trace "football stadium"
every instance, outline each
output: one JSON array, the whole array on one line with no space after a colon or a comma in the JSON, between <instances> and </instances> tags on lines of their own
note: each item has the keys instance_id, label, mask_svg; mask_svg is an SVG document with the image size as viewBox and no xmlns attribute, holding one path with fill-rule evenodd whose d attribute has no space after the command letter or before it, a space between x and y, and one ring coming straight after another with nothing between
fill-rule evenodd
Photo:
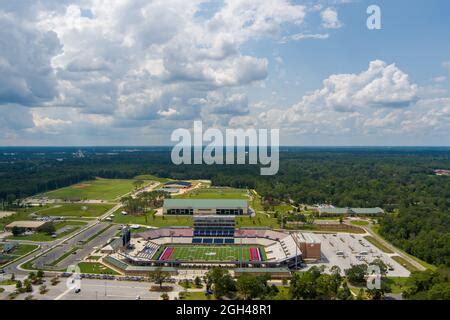
<instances>
[{"instance_id":1,"label":"football stadium","mask_svg":"<svg viewBox=\"0 0 450 320\"><path fill-rule=\"evenodd\" d=\"M260 268L266 272L282 268L287 270L299 267L304 261L315 261L321 259L320 240L308 234L296 232L288 233L265 228L236 228L235 217L249 212L247 201L243 200L203 200L178 199L164 202L164 214L173 214L172 210L177 210L175 214L185 214L192 215L193 227L170 227L149 229L131 236L129 230L124 229L115 250L103 259L104 263L125 274L144 274L158 267L162 267L169 271L174 272L180 268L191 269L200 268L204 269L216 266L231 268L239 268L240 270Z\"/></svg>"}]
</instances>

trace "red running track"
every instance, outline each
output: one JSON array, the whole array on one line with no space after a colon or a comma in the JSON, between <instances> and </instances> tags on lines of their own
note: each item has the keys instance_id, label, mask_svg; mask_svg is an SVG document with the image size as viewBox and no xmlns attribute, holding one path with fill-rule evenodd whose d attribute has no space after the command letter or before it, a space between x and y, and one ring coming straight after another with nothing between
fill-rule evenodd
<instances>
[{"instance_id":1,"label":"red running track","mask_svg":"<svg viewBox=\"0 0 450 320\"><path fill-rule=\"evenodd\" d=\"M254 247L250 247L252 248L249 248L250 252L250 260L253 261L261 261L261 257L259 251L259 249Z\"/></svg>"},{"instance_id":2,"label":"red running track","mask_svg":"<svg viewBox=\"0 0 450 320\"><path fill-rule=\"evenodd\" d=\"M175 248L169 247L167 247L163 252L160 257L159 260L169 260L173 253Z\"/></svg>"}]
</instances>

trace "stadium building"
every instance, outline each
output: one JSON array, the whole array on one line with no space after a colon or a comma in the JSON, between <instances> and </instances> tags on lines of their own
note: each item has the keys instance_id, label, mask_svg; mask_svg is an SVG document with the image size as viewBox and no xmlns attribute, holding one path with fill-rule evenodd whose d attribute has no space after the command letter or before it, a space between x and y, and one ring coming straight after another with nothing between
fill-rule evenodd
<instances>
[{"instance_id":1,"label":"stadium building","mask_svg":"<svg viewBox=\"0 0 450 320\"><path fill-rule=\"evenodd\" d=\"M164 199L163 214L174 215L249 215L248 200L227 199Z\"/></svg>"}]
</instances>

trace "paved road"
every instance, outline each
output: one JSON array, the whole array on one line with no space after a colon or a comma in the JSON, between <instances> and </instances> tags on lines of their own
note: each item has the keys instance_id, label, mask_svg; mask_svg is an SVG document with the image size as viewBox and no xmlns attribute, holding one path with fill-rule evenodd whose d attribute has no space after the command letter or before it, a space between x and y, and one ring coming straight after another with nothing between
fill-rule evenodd
<instances>
[{"instance_id":1,"label":"paved road","mask_svg":"<svg viewBox=\"0 0 450 320\"><path fill-rule=\"evenodd\" d=\"M71 250L75 247L80 247L80 249L76 251L76 254L71 254L54 266L57 270L65 269L70 265L75 264L91 253L94 247L102 246L103 245L118 232L116 227L107 223L101 222L86 230L53 249L42 255L35 261L34 266L45 269L47 265L51 263ZM80 241L85 241L109 226L109 228L87 243L83 243Z\"/></svg>"},{"instance_id":2,"label":"paved road","mask_svg":"<svg viewBox=\"0 0 450 320\"><path fill-rule=\"evenodd\" d=\"M121 207L121 204L117 204L103 215L97 219L88 223L86 226L67 236L61 239L58 239L54 241L42 243L36 243L41 245L40 249L31 255L23 258L15 262L4 267L5 273L15 273L16 275L27 274L30 272L21 268L20 265L28 261L36 258L51 251L57 247L63 245L67 241L78 236L80 234L82 234L86 231L104 222L100 221L110 215ZM95 232L91 233L95 235Z\"/></svg>"},{"instance_id":3,"label":"paved road","mask_svg":"<svg viewBox=\"0 0 450 320\"><path fill-rule=\"evenodd\" d=\"M362 228L368 233L375 238L381 243L390 249L417 268L418 270L422 270L423 271L427 269L419 263L418 262L402 252L394 246L382 238L370 228L373 226L371 224L368 226L363 226Z\"/></svg>"},{"instance_id":4,"label":"paved road","mask_svg":"<svg viewBox=\"0 0 450 320\"><path fill-rule=\"evenodd\" d=\"M55 286L51 286L48 279L45 284L49 290L46 294L42 295L39 292L38 286L34 286L34 290L32 294L34 299L43 300L135 300L138 296L143 300L160 300L162 293L149 291L150 287L156 284L145 282L123 281L113 280L82 279L80 285L81 292L75 294L75 290L67 286L66 282L68 278L60 278L61 281ZM5 286L6 291L0 294L0 300L6 300L9 293L15 291L15 286ZM169 284L175 288L169 295L171 299L178 296L179 292L183 291L183 288L174 284ZM25 293L19 295L15 300L22 300L30 294ZM71 284L69 279L69 286Z\"/></svg>"}]
</instances>

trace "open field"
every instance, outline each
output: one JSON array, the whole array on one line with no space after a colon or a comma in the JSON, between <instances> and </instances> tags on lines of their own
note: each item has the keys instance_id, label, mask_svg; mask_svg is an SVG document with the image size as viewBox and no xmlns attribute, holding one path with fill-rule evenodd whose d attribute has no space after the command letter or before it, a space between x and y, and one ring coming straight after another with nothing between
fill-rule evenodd
<instances>
[{"instance_id":1,"label":"open field","mask_svg":"<svg viewBox=\"0 0 450 320\"><path fill-rule=\"evenodd\" d=\"M82 217L97 217L105 213L114 206L111 204L63 204L59 205L54 205L51 207L42 210L35 214L42 216L59 216Z\"/></svg>"},{"instance_id":2,"label":"open field","mask_svg":"<svg viewBox=\"0 0 450 320\"><path fill-rule=\"evenodd\" d=\"M2 254L0 258L0 266L1 266L22 256L24 256L28 254L34 250L38 247L37 245L27 244L19 244L19 245L15 247L12 251L7 254ZM3 244L0 244L0 252L3 248Z\"/></svg>"},{"instance_id":3,"label":"open field","mask_svg":"<svg viewBox=\"0 0 450 320\"><path fill-rule=\"evenodd\" d=\"M48 192L44 194L46 196L52 199L64 199L99 200L112 201L134 190L133 183L136 179L95 179L97 180L88 181ZM146 184L150 183L148 180Z\"/></svg>"},{"instance_id":4,"label":"open field","mask_svg":"<svg viewBox=\"0 0 450 320\"><path fill-rule=\"evenodd\" d=\"M166 249L173 249L172 254L166 260L170 261L177 260L184 260L191 261L195 260L204 261L250 261L250 248L259 248L262 255L262 260L265 260L265 254L263 246L249 245L222 245L218 246L210 245L168 245L166 246L162 246L157 252L154 257L161 258Z\"/></svg>"},{"instance_id":5,"label":"open field","mask_svg":"<svg viewBox=\"0 0 450 320\"><path fill-rule=\"evenodd\" d=\"M156 227L179 226L192 226L193 222L192 216L155 216L153 212L142 215L121 215L121 209L120 209L114 213L113 223L124 224L134 224L152 226Z\"/></svg>"},{"instance_id":6,"label":"open field","mask_svg":"<svg viewBox=\"0 0 450 320\"><path fill-rule=\"evenodd\" d=\"M369 222L364 220L352 220L351 223L352 225L361 226L365 226L369 225Z\"/></svg>"},{"instance_id":7,"label":"open field","mask_svg":"<svg viewBox=\"0 0 450 320\"><path fill-rule=\"evenodd\" d=\"M221 188L210 187L212 188L203 188L195 189L189 192L179 195L178 195L173 198L194 199L248 199L248 194L246 189L242 189L219 187Z\"/></svg>"},{"instance_id":8,"label":"open field","mask_svg":"<svg viewBox=\"0 0 450 320\"><path fill-rule=\"evenodd\" d=\"M41 242L50 241L61 238L77 230L81 227L87 223L80 221L64 221L62 222L55 223L56 232L58 236L55 238L43 232L36 232L32 234L28 235L10 236L6 239L15 240L24 240ZM58 231L64 228L68 228L64 231L58 233Z\"/></svg>"},{"instance_id":9,"label":"open field","mask_svg":"<svg viewBox=\"0 0 450 320\"><path fill-rule=\"evenodd\" d=\"M119 274L115 271L107 267L100 263L96 262L80 262L78 265L79 268L81 273L98 274L104 274L117 275Z\"/></svg>"},{"instance_id":10,"label":"open field","mask_svg":"<svg viewBox=\"0 0 450 320\"><path fill-rule=\"evenodd\" d=\"M174 181L171 179L158 177L153 175L147 174L145 175L140 175L133 178L136 180L152 181L156 181L161 183L165 183L170 181Z\"/></svg>"}]
</instances>

